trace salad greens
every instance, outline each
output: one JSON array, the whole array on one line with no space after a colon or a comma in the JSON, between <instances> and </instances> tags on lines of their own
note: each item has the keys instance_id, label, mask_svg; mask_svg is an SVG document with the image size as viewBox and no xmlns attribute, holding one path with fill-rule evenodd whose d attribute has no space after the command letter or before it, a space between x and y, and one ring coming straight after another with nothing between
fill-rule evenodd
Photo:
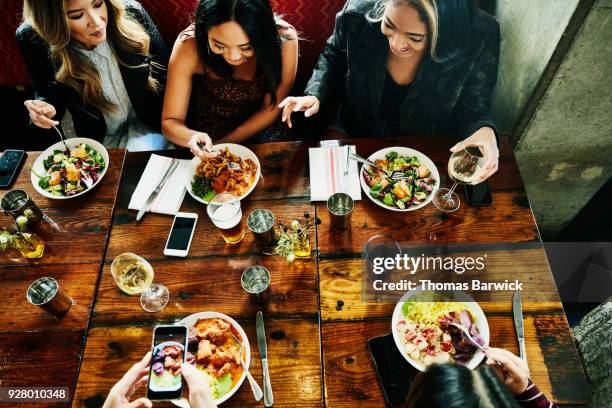
<instances>
[{"instance_id":1,"label":"salad greens","mask_svg":"<svg viewBox=\"0 0 612 408\"><path fill-rule=\"evenodd\" d=\"M374 160L375 164L388 172L386 173L380 169L371 167L367 168L364 166L362 172L365 181L370 187L369 193L372 197L388 206L402 209L422 203L433 191L437 181L431 177L431 172L426 166L421 164L416 156L404 156L394 151L387 153L384 159ZM393 173L400 173L403 179L395 180L389 175Z\"/></svg>"},{"instance_id":2,"label":"salad greens","mask_svg":"<svg viewBox=\"0 0 612 408\"><path fill-rule=\"evenodd\" d=\"M195 195L209 202L213 198L214 198L216 194L215 190L211 187L211 179L208 179L202 176L195 175L192 184L192 190Z\"/></svg>"},{"instance_id":3,"label":"salad greens","mask_svg":"<svg viewBox=\"0 0 612 408\"><path fill-rule=\"evenodd\" d=\"M39 177L38 186L56 196L73 196L92 187L98 180L106 165L104 158L100 153L87 144L84 143L70 150L54 150L53 153L43 160L43 166L46 174L42 175L33 172Z\"/></svg>"}]
</instances>

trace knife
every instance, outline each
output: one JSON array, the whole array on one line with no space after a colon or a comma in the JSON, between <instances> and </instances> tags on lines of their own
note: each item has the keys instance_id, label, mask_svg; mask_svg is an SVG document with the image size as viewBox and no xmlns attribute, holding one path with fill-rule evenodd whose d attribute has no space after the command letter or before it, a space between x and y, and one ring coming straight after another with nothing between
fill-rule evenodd
<instances>
[{"instance_id":1,"label":"knife","mask_svg":"<svg viewBox=\"0 0 612 408\"><path fill-rule=\"evenodd\" d=\"M260 310L257 314L256 323L256 330L259 350L262 363L263 377L264 406L269 407L273 406L274 402L269 374L267 355L267 351L266 338L262 312Z\"/></svg>"},{"instance_id":2,"label":"knife","mask_svg":"<svg viewBox=\"0 0 612 408\"><path fill-rule=\"evenodd\" d=\"M166 182L179 164L179 159L173 158L170 165L164 174L161 180L155 188L150 194L144 204L139 211L136 217L136 221L139 222L143 216L163 187Z\"/></svg>"},{"instance_id":3,"label":"knife","mask_svg":"<svg viewBox=\"0 0 612 408\"><path fill-rule=\"evenodd\" d=\"M513 299L513 308L514 322L516 333L518 338L520 358L524 361L526 361L525 339L524 332L523 316L522 311L521 296L519 291L515 291Z\"/></svg>"}]
</instances>

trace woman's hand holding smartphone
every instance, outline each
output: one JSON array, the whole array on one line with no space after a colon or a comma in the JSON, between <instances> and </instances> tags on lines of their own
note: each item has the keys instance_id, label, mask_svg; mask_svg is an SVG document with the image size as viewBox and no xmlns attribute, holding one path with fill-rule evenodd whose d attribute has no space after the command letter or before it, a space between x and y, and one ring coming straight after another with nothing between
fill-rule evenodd
<instances>
[{"instance_id":1,"label":"woman's hand holding smartphone","mask_svg":"<svg viewBox=\"0 0 612 408\"><path fill-rule=\"evenodd\" d=\"M151 358L151 354L149 351L142 360L132 366L116 384L112 387L102 408L148 408L152 407L152 402L147 398L140 398L130 402L131 396L143 385L147 384L149 377L149 366Z\"/></svg>"}]
</instances>

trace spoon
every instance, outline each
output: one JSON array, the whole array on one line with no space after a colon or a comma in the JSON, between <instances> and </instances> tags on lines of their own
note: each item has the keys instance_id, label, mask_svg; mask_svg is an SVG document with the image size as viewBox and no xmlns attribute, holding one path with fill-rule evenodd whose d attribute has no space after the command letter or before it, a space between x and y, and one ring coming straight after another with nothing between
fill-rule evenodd
<instances>
[{"instance_id":1,"label":"spoon","mask_svg":"<svg viewBox=\"0 0 612 408\"><path fill-rule=\"evenodd\" d=\"M256 401L260 401L263 397L263 393L260 387L252 376L250 372L246 366L246 363L244 355L244 349L241 341L230 331L229 333L234 342L240 345L240 354L243 367L246 373L247 378L251 387L254 397Z\"/></svg>"}]
</instances>

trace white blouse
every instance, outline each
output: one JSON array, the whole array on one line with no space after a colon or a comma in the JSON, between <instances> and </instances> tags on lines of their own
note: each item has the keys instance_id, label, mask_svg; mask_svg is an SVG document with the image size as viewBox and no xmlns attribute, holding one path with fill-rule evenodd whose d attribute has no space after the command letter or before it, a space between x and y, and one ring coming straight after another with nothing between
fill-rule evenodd
<instances>
[{"instance_id":1,"label":"white blouse","mask_svg":"<svg viewBox=\"0 0 612 408\"><path fill-rule=\"evenodd\" d=\"M104 114L107 129L103 144L110 148L126 148L131 151L152 150L159 150L168 148L169 144L163 135L150 130L139 120L135 113L123 80L117 59L108 41L104 41L91 50L87 50L80 47L75 47L89 59L99 72L104 98L117 108L112 111Z\"/></svg>"}]
</instances>

